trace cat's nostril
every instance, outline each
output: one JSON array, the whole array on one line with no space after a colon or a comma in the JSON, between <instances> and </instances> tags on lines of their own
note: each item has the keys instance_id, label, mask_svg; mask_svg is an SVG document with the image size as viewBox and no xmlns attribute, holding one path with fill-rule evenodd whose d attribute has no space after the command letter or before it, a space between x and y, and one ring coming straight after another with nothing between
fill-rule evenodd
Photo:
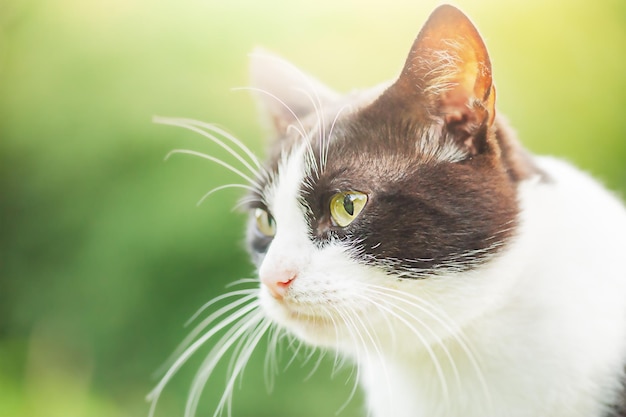
<instances>
[{"instance_id":1,"label":"cat's nostril","mask_svg":"<svg viewBox=\"0 0 626 417\"><path fill-rule=\"evenodd\" d=\"M293 281L297 277L297 273L290 271L282 271L284 272L272 275L261 275L261 281L268 289L273 297L277 299L282 299L287 291L288 288Z\"/></svg>"}]
</instances>

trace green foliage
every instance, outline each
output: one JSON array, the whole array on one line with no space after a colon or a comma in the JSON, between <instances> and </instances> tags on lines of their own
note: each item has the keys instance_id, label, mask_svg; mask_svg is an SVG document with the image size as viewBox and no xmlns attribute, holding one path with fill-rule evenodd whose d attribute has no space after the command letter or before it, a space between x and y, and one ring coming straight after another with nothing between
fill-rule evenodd
<instances>
[{"instance_id":1,"label":"green foliage","mask_svg":"<svg viewBox=\"0 0 626 417\"><path fill-rule=\"evenodd\" d=\"M165 164L162 159L172 148L188 148L228 158L196 134L150 122L154 115L182 116L221 124L261 154L264 142L249 95L229 89L247 84L247 53L259 44L278 52L341 91L371 85L395 76L417 31L437 1L293 1L161 1L4 0L0 6L0 415L13 417L130 416L148 415L144 398L155 382L152 375L187 332L181 325L205 302L224 291L226 283L254 274L242 247L244 215L230 210L240 195L235 191L221 191L196 208L196 203L207 190L238 179L217 165L188 156L174 156ZM623 1L615 0L589 6L570 1L476 2L460 0L455 2L475 19L490 48L498 90L499 109L510 117L523 142L534 151L562 155L592 172L617 191L626 192L626 119L622 114L626 104L626 17ZM340 408L353 386L348 372L329 382L332 360L325 360L312 379L304 380L317 358L301 368L296 364L277 378L273 394L267 395L263 380L264 346L252 359L235 398L235 416L327 416ZM199 355L171 382L157 411L157 416L180 415ZM211 380L201 406L202 415L210 415L222 390L226 370L224 366ZM341 415L359 415L361 405L358 397Z\"/></svg>"}]
</instances>

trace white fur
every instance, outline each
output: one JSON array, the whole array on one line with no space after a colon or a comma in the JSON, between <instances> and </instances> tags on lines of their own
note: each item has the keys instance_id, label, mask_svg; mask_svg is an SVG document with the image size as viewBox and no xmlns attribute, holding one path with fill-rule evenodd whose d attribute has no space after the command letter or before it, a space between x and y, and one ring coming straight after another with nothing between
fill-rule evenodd
<instances>
[{"instance_id":1,"label":"white fur","mask_svg":"<svg viewBox=\"0 0 626 417\"><path fill-rule=\"evenodd\" d=\"M268 316L310 344L337 349L357 362L361 382L365 390L373 417L575 417L600 417L612 399L626 355L626 275L622 260L626 246L626 213L621 203L586 175L557 160L542 158L536 161L551 179L546 182L530 179L519 186L520 228L514 241L498 256L474 271L422 280L395 280L376 269L358 264L349 257L350 248L337 242L319 249L309 239L303 210L297 198L304 172L304 145L283 161L268 200L277 223L277 233L260 269L260 274L280 274L286 267L298 273L284 299L277 301L262 287L261 302Z\"/></svg>"}]
</instances>

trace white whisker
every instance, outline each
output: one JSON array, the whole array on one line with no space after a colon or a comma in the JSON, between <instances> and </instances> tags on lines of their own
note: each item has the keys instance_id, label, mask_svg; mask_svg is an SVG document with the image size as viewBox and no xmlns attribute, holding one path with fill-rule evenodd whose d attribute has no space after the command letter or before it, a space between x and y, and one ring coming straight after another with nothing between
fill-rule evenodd
<instances>
[{"instance_id":1,"label":"white whisker","mask_svg":"<svg viewBox=\"0 0 626 417\"><path fill-rule=\"evenodd\" d=\"M225 130L211 123L208 123L192 119L178 119L188 124L192 125L196 125L214 132L221 135L235 144L244 152L255 165L258 169L262 169L262 166L259 160L256 156L250 149L247 145Z\"/></svg>"},{"instance_id":2,"label":"white whisker","mask_svg":"<svg viewBox=\"0 0 626 417\"><path fill-rule=\"evenodd\" d=\"M417 309L431 318L438 324L441 325L448 334L455 339L461 349L467 357L478 379L489 410L491 410L493 405L493 400L489 389L485 379L479 359L475 356L474 351L471 347L470 341L466 338L462 330L444 311L425 300L413 294L410 294L390 288L368 284L367 286L372 289L377 295L393 299L396 302L402 302ZM389 303L392 305L397 305L397 303Z\"/></svg>"},{"instance_id":3,"label":"white whisker","mask_svg":"<svg viewBox=\"0 0 626 417\"><path fill-rule=\"evenodd\" d=\"M391 390L391 380L385 366L385 358L382 352L381 343L377 333L372 334L361 318L361 316L356 311L352 311L355 318L360 324L362 329L363 329L372 345L375 354L378 360L384 371L384 376L388 393L388 397L393 401L393 394ZM367 297L363 297L366 302L376 305L376 301ZM388 323L389 323L388 319L385 314L383 316Z\"/></svg>"},{"instance_id":4,"label":"white whisker","mask_svg":"<svg viewBox=\"0 0 626 417\"><path fill-rule=\"evenodd\" d=\"M430 345L427 340L417 328L405 318L398 314L388 307L370 299L370 302L375 303L378 308L387 312L404 324L417 338L431 360L440 383L444 400L449 407L450 402L450 393L445 374L437 356Z\"/></svg>"},{"instance_id":5,"label":"white whisker","mask_svg":"<svg viewBox=\"0 0 626 417\"><path fill-rule=\"evenodd\" d=\"M271 326L271 322L263 317L262 316L260 321L250 335L250 338L246 337L246 347L237 357L236 364L230 372L231 376L227 383L222 396L213 417L218 417L223 409L228 400L228 416L231 416L231 406L230 401L235 382L239 375L242 373L245 366L262 337Z\"/></svg>"},{"instance_id":6,"label":"white whisker","mask_svg":"<svg viewBox=\"0 0 626 417\"><path fill-rule=\"evenodd\" d=\"M256 284L258 287L259 282L258 278L242 278L237 280L230 282L225 285L226 288L228 288L239 285L249 283Z\"/></svg>"},{"instance_id":7,"label":"white whisker","mask_svg":"<svg viewBox=\"0 0 626 417\"><path fill-rule=\"evenodd\" d=\"M195 156L212 161L224 167L230 171L238 175L247 181L251 184L256 184L255 180L250 177L231 165L218 158L199 152L191 150L183 149L176 149L171 151L166 155L165 160L168 160L172 155L177 154L186 154Z\"/></svg>"},{"instance_id":8,"label":"white whisker","mask_svg":"<svg viewBox=\"0 0 626 417\"><path fill-rule=\"evenodd\" d=\"M303 83L307 85L309 90L313 93L315 100L313 98L310 93L302 88L296 88L297 91L300 91L307 95L315 110L318 119L321 123L322 129L322 138L324 135L325 124L323 121L323 114L322 110L323 104L318 89L312 79L296 66L289 62L278 58L274 56L265 54L256 54L254 53L249 55L252 56L271 60L283 66L299 75Z\"/></svg>"},{"instance_id":9,"label":"white whisker","mask_svg":"<svg viewBox=\"0 0 626 417\"><path fill-rule=\"evenodd\" d=\"M253 192L257 191L254 187L247 185L235 183L231 184L227 184L214 188L202 196L200 200L195 205L199 206L211 195L221 190L233 188L242 188L247 190Z\"/></svg>"},{"instance_id":10,"label":"white whisker","mask_svg":"<svg viewBox=\"0 0 626 417\"><path fill-rule=\"evenodd\" d=\"M209 139L221 147L234 157L248 169L253 175L258 176L261 169L259 162L249 149L238 140L224 131L209 124L187 119L167 118L161 117L155 117L153 120L157 123L180 127L197 133ZM231 147L214 135L199 128L196 125L218 132L225 136L236 144L250 157L257 167L255 170L244 158Z\"/></svg>"},{"instance_id":11,"label":"white whisker","mask_svg":"<svg viewBox=\"0 0 626 417\"><path fill-rule=\"evenodd\" d=\"M259 321L263 319L263 314L259 312L257 303L256 309L249 311L221 337L209 353L201 365L193 380L192 384L185 408L184 417L194 417L197 407L201 392L218 362L222 359L225 354L237 341L241 337L257 325Z\"/></svg>"},{"instance_id":12,"label":"white whisker","mask_svg":"<svg viewBox=\"0 0 626 417\"><path fill-rule=\"evenodd\" d=\"M321 307L325 314L325 315L330 321L335 332L335 337L336 341L340 341L339 332L339 327L335 319L334 314L330 312L328 308L322 305ZM335 377L340 367L344 365L346 359L342 356L340 360L339 350L335 349L335 353L333 363L333 368L331 374L331 379Z\"/></svg>"},{"instance_id":13,"label":"white whisker","mask_svg":"<svg viewBox=\"0 0 626 417\"><path fill-rule=\"evenodd\" d=\"M218 302L224 299L242 295L247 295L239 299L225 307L220 309L213 313L207 318L202 321L210 324L210 322L226 311L231 310L226 308L231 305L238 306L242 302L244 302L258 296L258 288L253 288L251 289L246 289L233 291L223 294L212 299L203 305L185 322L184 326L186 327L198 317L203 312L208 308Z\"/></svg>"},{"instance_id":14,"label":"white whisker","mask_svg":"<svg viewBox=\"0 0 626 417\"><path fill-rule=\"evenodd\" d=\"M287 370L293 363L297 357L299 352L303 345L302 341L298 339L292 338L291 339L288 346L293 352L291 358L283 368L283 372ZM297 342L297 346L295 349L293 348L294 342Z\"/></svg>"},{"instance_id":15,"label":"white whisker","mask_svg":"<svg viewBox=\"0 0 626 417\"><path fill-rule=\"evenodd\" d=\"M320 163L322 172L324 171L328 158L328 154L330 146L330 142L337 122L341 113L346 109L350 108L350 104L348 104L341 107L337 112L334 118L327 136L324 136L321 147L321 150L323 150L323 156Z\"/></svg>"},{"instance_id":16,"label":"white whisker","mask_svg":"<svg viewBox=\"0 0 626 417\"><path fill-rule=\"evenodd\" d=\"M436 346L438 346L443 352L446 357L454 375L458 388L462 390L462 385L459 372L453 356L446 345L438 334L432 330L430 326L416 316L412 314L406 309L401 307L394 303L388 302L385 298L385 294L378 292L373 292L379 301L375 301L372 299L369 301L375 304L380 308L380 301L384 302L390 308L386 311L396 318L401 319L401 315L392 310L394 310L404 314L407 318L411 319L421 326L429 334L433 337Z\"/></svg>"},{"instance_id":17,"label":"white whisker","mask_svg":"<svg viewBox=\"0 0 626 417\"><path fill-rule=\"evenodd\" d=\"M361 351L365 348L362 337L358 332L349 316L349 314L342 309L336 306L335 310L339 315L352 340L355 348L356 360L357 366L352 369L356 369L356 373L353 385L348 397L335 413L336 416L341 413L353 399L356 393L358 386L358 382L360 379L360 367L357 365L362 363L362 354L365 353ZM358 338L354 335L356 330ZM358 344L360 340L361 344Z\"/></svg>"},{"instance_id":18,"label":"white whisker","mask_svg":"<svg viewBox=\"0 0 626 417\"><path fill-rule=\"evenodd\" d=\"M212 314L195 327L183 340L156 373L157 375L165 372L171 367L174 362L185 350L194 339L207 327L214 321L221 316L245 303L250 301L257 296L253 290L241 290L227 293L213 299L201 307L183 326L186 327L197 318L200 313L210 306L224 299L242 295L248 295L228 304Z\"/></svg>"},{"instance_id":19,"label":"white whisker","mask_svg":"<svg viewBox=\"0 0 626 417\"><path fill-rule=\"evenodd\" d=\"M268 341L268 346L265 357L264 366L264 378L267 391L272 392L274 388L274 375L279 372L278 363L279 342L282 329L276 326L272 326L270 329L270 333Z\"/></svg>"},{"instance_id":20,"label":"white whisker","mask_svg":"<svg viewBox=\"0 0 626 417\"><path fill-rule=\"evenodd\" d=\"M250 205L256 203L265 203L264 200L258 198L253 196L243 198L239 200L237 204L233 207L232 211L238 210L242 207Z\"/></svg>"},{"instance_id":21,"label":"white whisker","mask_svg":"<svg viewBox=\"0 0 626 417\"><path fill-rule=\"evenodd\" d=\"M317 118L317 122L314 130L317 130L320 144L325 134L325 127L324 118L322 110L322 104L314 89L313 90L316 95L317 101L313 99L310 93L300 87L295 90L300 92L308 98L314 108L315 114ZM310 157L311 163L314 167L314 172L319 176L320 172L315 156L312 146L310 138L306 138L308 139L308 148L310 153Z\"/></svg>"},{"instance_id":22,"label":"white whisker","mask_svg":"<svg viewBox=\"0 0 626 417\"><path fill-rule=\"evenodd\" d=\"M319 355L318 359L311 370L305 377L302 381L308 381L316 372L319 368L321 364L323 359L325 358L326 352L327 351L315 349L314 352L317 351Z\"/></svg>"},{"instance_id":23,"label":"white whisker","mask_svg":"<svg viewBox=\"0 0 626 417\"><path fill-rule=\"evenodd\" d=\"M192 355L208 340L223 329L241 319L251 312L258 308L258 301L256 300L241 308L236 312L228 316L215 326L211 328L208 332L204 334L185 349L170 367L154 389L148 394L147 398L151 403L149 417L153 417L158 399L165 386L173 376Z\"/></svg>"},{"instance_id":24,"label":"white whisker","mask_svg":"<svg viewBox=\"0 0 626 417\"><path fill-rule=\"evenodd\" d=\"M304 125L294 111L281 99L275 95L265 90L259 88L253 87L240 87L231 89L234 91L252 91L267 95L268 96L275 100L285 108L299 125L299 129L297 128L299 135L304 138L306 137Z\"/></svg>"}]
</instances>

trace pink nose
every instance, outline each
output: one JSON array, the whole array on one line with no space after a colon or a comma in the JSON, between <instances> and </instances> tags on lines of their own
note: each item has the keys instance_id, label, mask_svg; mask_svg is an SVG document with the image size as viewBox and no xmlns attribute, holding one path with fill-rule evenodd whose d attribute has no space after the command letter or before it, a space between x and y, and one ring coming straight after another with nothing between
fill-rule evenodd
<instances>
[{"instance_id":1,"label":"pink nose","mask_svg":"<svg viewBox=\"0 0 626 417\"><path fill-rule=\"evenodd\" d=\"M297 273L292 271L282 271L277 273L271 274L261 274L260 278L262 283L267 287L273 297L280 300L284 297L292 281L297 277Z\"/></svg>"}]
</instances>

